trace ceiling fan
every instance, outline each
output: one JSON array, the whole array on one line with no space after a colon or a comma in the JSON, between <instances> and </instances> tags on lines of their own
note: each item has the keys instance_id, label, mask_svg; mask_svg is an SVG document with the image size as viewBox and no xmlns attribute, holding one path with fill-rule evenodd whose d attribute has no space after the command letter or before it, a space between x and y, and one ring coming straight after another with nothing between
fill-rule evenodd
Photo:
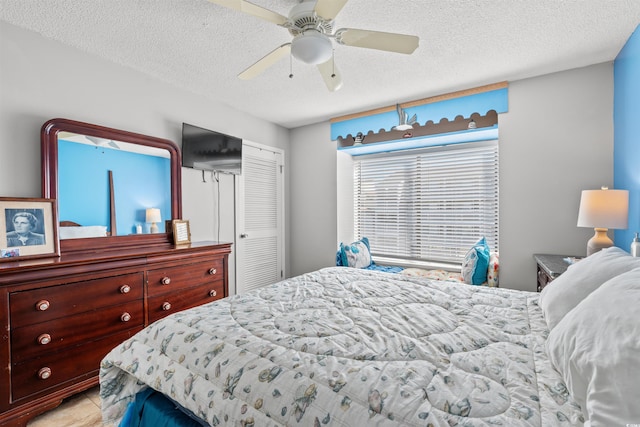
<instances>
[{"instance_id":1,"label":"ceiling fan","mask_svg":"<svg viewBox=\"0 0 640 427\"><path fill-rule=\"evenodd\" d=\"M336 91L342 86L342 80L333 60L333 39L339 44L343 45L410 54L418 47L419 38L415 36L349 28L343 28L333 31L334 19L348 1L346 0L303 0L292 8L287 17L244 0L208 0L213 3L257 17L276 24L287 29L293 37L293 40L278 47L239 74L240 79L252 79L274 64L280 59L289 54L305 63L316 65L329 90Z\"/></svg>"}]
</instances>

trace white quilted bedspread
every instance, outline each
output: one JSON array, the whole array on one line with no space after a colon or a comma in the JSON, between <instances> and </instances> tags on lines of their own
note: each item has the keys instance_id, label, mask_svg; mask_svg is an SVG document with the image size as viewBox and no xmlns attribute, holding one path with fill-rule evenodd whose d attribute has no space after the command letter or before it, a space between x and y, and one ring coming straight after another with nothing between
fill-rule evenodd
<instances>
[{"instance_id":1,"label":"white quilted bedspread","mask_svg":"<svg viewBox=\"0 0 640 427\"><path fill-rule=\"evenodd\" d=\"M104 421L118 421L137 391L149 386L164 393L211 425L266 426L354 426L377 425L448 426L556 426L583 425L580 409L569 395L559 375L551 366L544 349L547 331L536 293L473 286L335 266L287 280L275 285L184 311L156 322L109 353L103 361L100 374Z\"/></svg>"}]
</instances>

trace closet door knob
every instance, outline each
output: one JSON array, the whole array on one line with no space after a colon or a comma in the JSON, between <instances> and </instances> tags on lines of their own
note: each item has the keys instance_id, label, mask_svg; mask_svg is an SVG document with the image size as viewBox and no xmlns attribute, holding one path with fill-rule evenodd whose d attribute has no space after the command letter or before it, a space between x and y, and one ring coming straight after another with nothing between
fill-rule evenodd
<instances>
[{"instance_id":1,"label":"closet door knob","mask_svg":"<svg viewBox=\"0 0 640 427\"><path fill-rule=\"evenodd\" d=\"M211 298L212 297L218 296L217 295L217 291L215 290L210 290L209 294Z\"/></svg>"},{"instance_id":2,"label":"closet door knob","mask_svg":"<svg viewBox=\"0 0 640 427\"><path fill-rule=\"evenodd\" d=\"M124 312L121 316L120 318L122 322L127 322L131 320L131 316L128 312Z\"/></svg>"},{"instance_id":3,"label":"closet door knob","mask_svg":"<svg viewBox=\"0 0 640 427\"><path fill-rule=\"evenodd\" d=\"M50 306L50 305L49 301L45 300L41 300L36 303L36 309L39 311L46 311Z\"/></svg>"},{"instance_id":4,"label":"closet door knob","mask_svg":"<svg viewBox=\"0 0 640 427\"><path fill-rule=\"evenodd\" d=\"M120 293L125 294L129 293L131 291L131 287L128 285L122 285L120 288Z\"/></svg>"},{"instance_id":5,"label":"closet door knob","mask_svg":"<svg viewBox=\"0 0 640 427\"><path fill-rule=\"evenodd\" d=\"M49 378L51 376L52 372L50 368L48 367L42 367L38 372L38 377L43 380L45 380Z\"/></svg>"},{"instance_id":6,"label":"closet door knob","mask_svg":"<svg viewBox=\"0 0 640 427\"><path fill-rule=\"evenodd\" d=\"M50 343L51 341L51 337L50 335L45 333L46 334L42 334L37 338L37 342L42 345L45 345Z\"/></svg>"},{"instance_id":7,"label":"closet door knob","mask_svg":"<svg viewBox=\"0 0 640 427\"><path fill-rule=\"evenodd\" d=\"M211 275L215 275L217 273L217 269L216 268L213 268L209 269L209 274Z\"/></svg>"},{"instance_id":8,"label":"closet door knob","mask_svg":"<svg viewBox=\"0 0 640 427\"><path fill-rule=\"evenodd\" d=\"M162 309L165 311L169 311L171 308L171 304L168 302L164 302L162 306Z\"/></svg>"},{"instance_id":9,"label":"closet door knob","mask_svg":"<svg viewBox=\"0 0 640 427\"><path fill-rule=\"evenodd\" d=\"M161 284L164 285L169 285L171 281L172 280L168 277L163 277L161 280Z\"/></svg>"}]
</instances>

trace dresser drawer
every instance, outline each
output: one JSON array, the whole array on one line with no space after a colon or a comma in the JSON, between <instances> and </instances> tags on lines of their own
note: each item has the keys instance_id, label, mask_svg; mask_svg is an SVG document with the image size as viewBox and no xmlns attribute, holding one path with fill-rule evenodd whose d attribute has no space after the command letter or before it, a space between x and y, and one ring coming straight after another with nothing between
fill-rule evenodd
<instances>
[{"instance_id":1,"label":"dresser drawer","mask_svg":"<svg viewBox=\"0 0 640 427\"><path fill-rule=\"evenodd\" d=\"M143 298L143 272L75 282L25 291L10 292L10 311L12 328L16 328L59 318Z\"/></svg>"},{"instance_id":2,"label":"dresser drawer","mask_svg":"<svg viewBox=\"0 0 640 427\"><path fill-rule=\"evenodd\" d=\"M224 274L223 260L218 258L201 262L161 269L152 270L148 272L148 295L152 297L158 295L204 284L216 282L221 290L223 286Z\"/></svg>"},{"instance_id":3,"label":"dresser drawer","mask_svg":"<svg viewBox=\"0 0 640 427\"><path fill-rule=\"evenodd\" d=\"M149 299L148 307L149 317L149 324L172 313L220 299L224 297L223 281L217 281L212 284L185 289L175 293L160 295Z\"/></svg>"},{"instance_id":4,"label":"dresser drawer","mask_svg":"<svg viewBox=\"0 0 640 427\"><path fill-rule=\"evenodd\" d=\"M98 341L91 342L62 351L50 353L44 356L33 359L24 363L12 364L11 379L12 401L16 401L42 391L52 392L54 387L60 388L72 380L76 381L97 375L101 361L108 352L122 342L132 336L142 328L137 327L120 333L106 337Z\"/></svg>"},{"instance_id":5,"label":"dresser drawer","mask_svg":"<svg viewBox=\"0 0 640 427\"><path fill-rule=\"evenodd\" d=\"M11 363L19 363L34 357L40 356L79 344L96 340L104 336L109 335L135 327L142 327L144 323L143 299L139 299L128 303L58 319L50 322L40 323L19 328L12 329L11 334L12 356Z\"/></svg>"}]
</instances>

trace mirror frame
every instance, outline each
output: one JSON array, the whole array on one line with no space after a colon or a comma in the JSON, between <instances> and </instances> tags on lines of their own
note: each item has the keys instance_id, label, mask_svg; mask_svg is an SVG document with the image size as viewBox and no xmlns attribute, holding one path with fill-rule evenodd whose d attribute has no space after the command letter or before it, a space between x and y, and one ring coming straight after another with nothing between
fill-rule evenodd
<instances>
[{"instance_id":1,"label":"mirror frame","mask_svg":"<svg viewBox=\"0 0 640 427\"><path fill-rule=\"evenodd\" d=\"M58 133L62 131L114 140L168 150L170 156L171 192L171 219L182 219L181 168L181 156L179 148L172 141L122 130L60 118L48 120L41 128L41 162L42 194L44 198L57 199L58 193ZM101 250L116 250L160 247L165 248L173 245L170 230L166 229L165 233L100 237L94 238L66 239L60 241L60 251L63 255L68 253Z\"/></svg>"}]
</instances>

